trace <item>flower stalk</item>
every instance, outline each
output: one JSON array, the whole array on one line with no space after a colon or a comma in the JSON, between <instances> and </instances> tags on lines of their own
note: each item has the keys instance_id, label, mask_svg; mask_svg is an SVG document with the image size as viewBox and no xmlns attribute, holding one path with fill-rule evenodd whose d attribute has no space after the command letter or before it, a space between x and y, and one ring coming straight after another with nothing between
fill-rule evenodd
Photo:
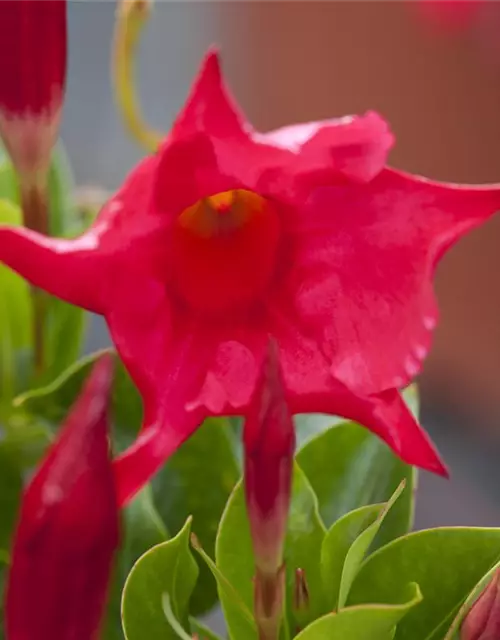
<instances>
[{"instance_id":1,"label":"flower stalk","mask_svg":"<svg viewBox=\"0 0 500 640\"><path fill-rule=\"evenodd\" d=\"M162 138L162 134L150 128L144 120L136 90L134 75L134 66L137 48L143 28L146 24L151 12L152 0L121 0L118 5L115 28L112 69L112 76L118 110L128 131L137 142L150 152L156 151Z\"/></svg>"},{"instance_id":2,"label":"flower stalk","mask_svg":"<svg viewBox=\"0 0 500 640\"><path fill-rule=\"evenodd\" d=\"M24 225L31 230L47 235L49 230L49 198L47 181L53 147L57 139L63 103L66 73L67 50L66 0L49 0L45 2L35 2L28 0L18 0L14 2L0 2L0 22L2 26L2 38L0 42L0 135L9 154L18 176ZM45 315L45 304L44 293L32 287L33 310L34 353L35 369L40 372L44 365L43 342Z\"/></svg>"}]
</instances>

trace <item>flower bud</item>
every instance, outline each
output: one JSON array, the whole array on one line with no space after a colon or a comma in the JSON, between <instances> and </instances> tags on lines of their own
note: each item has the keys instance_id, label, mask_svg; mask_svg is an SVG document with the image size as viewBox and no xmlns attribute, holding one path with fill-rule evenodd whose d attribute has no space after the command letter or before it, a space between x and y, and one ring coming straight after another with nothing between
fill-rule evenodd
<instances>
[{"instance_id":1,"label":"flower bud","mask_svg":"<svg viewBox=\"0 0 500 640\"><path fill-rule=\"evenodd\" d=\"M63 100L66 70L66 0L1 0L0 5L0 23L2 30L0 41L0 134L20 177L21 185L26 189L45 181L50 162L51 151L57 137Z\"/></svg>"},{"instance_id":2,"label":"flower bud","mask_svg":"<svg viewBox=\"0 0 500 640\"><path fill-rule=\"evenodd\" d=\"M6 631L8 640L88 640L96 638L105 603L113 557L119 541L119 517L113 473L109 454L107 408L112 383L112 364L109 356L105 356L96 365L79 398L75 404L58 439L53 445L27 488L23 500L12 552L12 560L6 592Z\"/></svg>"},{"instance_id":3,"label":"flower bud","mask_svg":"<svg viewBox=\"0 0 500 640\"><path fill-rule=\"evenodd\" d=\"M460 635L460 640L497 640L500 636L500 568L495 573L488 585L474 604L466 616L461 628Z\"/></svg>"},{"instance_id":4,"label":"flower bud","mask_svg":"<svg viewBox=\"0 0 500 640\"><path fill-rule=\"evenodd\" d=\"M290 500L295 442L294 425L285 398L281 371L279 366L277 348L271 344L244 425L245 493L257 568L263 573L275 573L281 565Z\"/></svg>"},{"instance_id":5,"label":"flower bud","mask_svg":"<svg viewBox=\"0 0 500 640\"><path fill-rule=\"evenodd\" d=\"M256 565L255 588L255 617L262 638L269 639L277 638L283 608L284 584L283 552L290 501L295 443L294 425L286 402L277 346L273 342L268 351L245 422L243 438L244 442L244 476L246 501Z\"/></svg>"}]
</instances>

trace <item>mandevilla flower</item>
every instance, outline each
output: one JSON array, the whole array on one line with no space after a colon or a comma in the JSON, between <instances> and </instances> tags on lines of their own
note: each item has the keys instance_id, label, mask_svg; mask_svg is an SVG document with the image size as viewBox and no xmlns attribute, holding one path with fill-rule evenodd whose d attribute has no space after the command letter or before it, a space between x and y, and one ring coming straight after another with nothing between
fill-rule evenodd
<instances>
[{"instance_id":1,"label":"mandevilla flower","mask_svg":"<svg viewBox=\"0 0 500 640\"><path fill-rule=\"evenodd\" d=\"M292 413L324 412L356 420L384 439L406 462L441 473L446 472L428 438L407 409L398 391L420 371L438 315L431 282L436 263L454 242L500 209L500 185L476 187L442 184L388 168L385 163L394 139L383 119L375 113L292 126L265 134L254 131L230 98L222 81L217 55L208 54L188 101L158 152L139 164L86 233L75 240L47 238L25 229L0 228L0 259L34 284L67 301L105 316L114 342L143 397L145 407L143 431L136 443L115 462L121 502L128 500L209 414L246 414L270 335L278 342L288 405Z\"/></svg>"},{"instance_id":2,"label":"mandevilla flower","mask_svg":"<svg viewBox=\"0 0 500 640\"><path fill-rule=\"evenodd\" d=\"M497 570L488 585L473 606L467 615L462 625L460 633L460 640L497 640L500 636L500 570Z\"/></svg>"},{"instance_id":3,"label":"mandevilla flower","mask_svg":"<svg viewBox=\"0 0 500 640\"><path fill-rule=\"evenodd\" d=\"M50 161L51 150L57 138L64 91L66 67L66 0L1 0L0 7L1 36L0 41L0 134L11 156L13 162L20 176L22 185L44 182Z\"/></svg>"},{"instance_id":4,"label":"mandevilla flower","mask_svg":"<svg viewBox=\"0 0 500 640\"><path fill-rule=\"evenodd\" d=\"M96 637L106 598L112 560L119 539L119 519L116 493L107 437L107 408L112 378L112 365L108 356L98 362L70 414L60 436L45 458L27 489L22 503L19 522L14 542L6 596L6 632L9 640L88 640Z\"/></svg>"},{"instance_id":5,"label":"mandevilla flower","mask_svg":"<svg viewBox=\"0 0 500 640\"><path fill-rule=\"evenodd\" d=\"M255 616L262 640L278 638L283 606L284 582L283 552L290 501L295 443L294 425L286 403L285 390L279 365L279 354L275 345L271 345L246 417L243 436L244 444L244 481L246 502L256 566L255 585Z\"/></svg>"}]
</instances>

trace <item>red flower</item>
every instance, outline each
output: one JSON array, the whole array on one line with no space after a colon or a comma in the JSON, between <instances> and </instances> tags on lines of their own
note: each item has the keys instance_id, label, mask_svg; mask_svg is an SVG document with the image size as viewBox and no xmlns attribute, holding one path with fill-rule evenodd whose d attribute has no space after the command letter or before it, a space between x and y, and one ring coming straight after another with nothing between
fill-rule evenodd
<instances>
[{"instance_id":1,"label":"red flower","mask_svg":"<svg viewBox=\"0 0 500 640\"><path fill-rule=\"evenodd\" d=\"M63 99L66 68L66 0L1 0L0 5L0 23L1 27L0 50L0 133L16 167L21 176L36 179L46 171L49 165L51 150L57 136Z\"/></svg>"},{"instance_id":2,"label":"red flower","mask_svg":"<svg viewBox=\"0 0 500 640\"><path fill-rule=\"evenodd\" d=\"M118 509L112 467L109 457L107 431L107 407L112 378L111 359L104 358L99 361L74 407L58 440L49 452L27 489L23 501L12 553L12 561L6 595L6 630L9 640L88 640L96 637L105 601L113 554L118 545Z\"/></svg>"},{"instance_id":3,"label":"red flower","mask_svg":"<svg viewBox=\"0 0 500 640\"><path fill-rule=\"evenodd\" d=\"M216 54L208 55L188 101L158 153L143 160L101 212L92 229L76 240L50 239L24 229L0 229L0 259L37 286L72 303L104 315L119 352L143 396L145 408L142 436L116 463L120 500L129 499L208 414L244 414L249 406L270 333L278 343L290 412L326 412L356 420L378 434L407 462L444 474L444 468L429 440L408 411L398 392L419 372L438 318L431 280L437 262L449 246L500 208L500 186L474 187L440 184L384 166L393 138L385 122L375 113L289 127L263 135L253 130L230 99L222 81Z\"/></svg>"},{"instance_id":4,"label":"red flower","mask_svg":"<svg viewBox=\"0 0 500 640\"><path fill-rule=\"evenodd\" d=\"M497 640L500 636L500 570L497 570L489 583L485 589L466 616L460 631L460 640Z\"/></svg>"}]
</instances>

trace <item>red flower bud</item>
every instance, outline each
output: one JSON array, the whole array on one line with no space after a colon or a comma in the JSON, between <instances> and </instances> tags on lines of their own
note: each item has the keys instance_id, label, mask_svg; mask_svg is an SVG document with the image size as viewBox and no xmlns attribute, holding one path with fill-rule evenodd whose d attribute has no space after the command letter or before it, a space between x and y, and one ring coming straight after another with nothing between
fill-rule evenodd
<instances>
[{"instance_id":1,"label":"red flower bud","mask_svg":"<svg viewBox=\"0 0 500 640\"><path fill-rule=\"evenodd\" d=\"M109 454L107 431L107 408L112 378L112 365L109 357L104 357L96 365L79 398L73 408L59 437L45 458L25 492L12 553L12 561L6 595L6 632L9 640L88 640L96 637L105 602L113 556L119 540L119 519L115 486Z\"/></svg>"},{"instance_id":2,"label":"red flower bud","mask_svg":"<svg viewBox=\"0 0 500 640\"><path fill-rule=\"evenodd\" d=\"M66 68L66 0L1 0L0 5L0 23L1 27L0 50L0 134L23 181L36 181L44 178L50 162L50 153L57 137L64 91Z\"/></svg>"},{"instance_id":3,"label":"red flower bud","mask_svg":"<svg viewBox=\"0 0 500 640\"><path fill-rule=\"evenodd\" d=\"M488 585L473 606L467 615L461 628L460 636L460 640L498 640L500 637L500 570L497 570Z\"/></svg>"},{"instance_id":4,"label":"red flower bud","mask_svg":"<svg viewBox=\"0 0 500 640\"><path fill-rule=\"evenodd\" d=\"M257 568L262 574L275 574L282 563L282 557L290 500L295 442L294 425L285 398L283 381L278 359L278 350L273 343L268 351L245 423L244 432L245 474L245 488L247 507Z\"/></svg>"}]
</instances>

